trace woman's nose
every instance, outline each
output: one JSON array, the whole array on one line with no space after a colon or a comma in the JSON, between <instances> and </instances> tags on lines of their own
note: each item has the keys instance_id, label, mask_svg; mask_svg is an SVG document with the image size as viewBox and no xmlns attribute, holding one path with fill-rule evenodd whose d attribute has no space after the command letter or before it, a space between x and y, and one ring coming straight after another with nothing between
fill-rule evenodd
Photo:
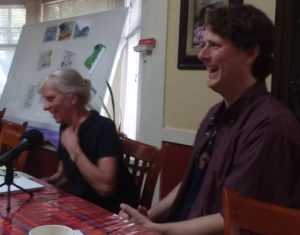
<instances>
[{"instance_id":1,"label":"woman's nose","mask_svg":"<svg viewBox=\"0 0 300 235\"><path fill-rule=\"evenodd\" d=\"M43 108L46 112L49 108L49 106L48 102L45 102L44 100L43 104Z\"/></svg>"}]
</instances>

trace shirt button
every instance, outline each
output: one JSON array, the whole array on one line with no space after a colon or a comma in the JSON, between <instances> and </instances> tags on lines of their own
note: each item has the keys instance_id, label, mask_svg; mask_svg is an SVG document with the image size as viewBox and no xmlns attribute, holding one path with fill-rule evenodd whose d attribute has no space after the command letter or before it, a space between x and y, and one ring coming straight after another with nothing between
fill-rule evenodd
<instances>
[{"instance_id":1,"label":"shirt button","mask_svg":"<svg viewBox=\"0 0 300 235\"><path fill-rule=\"evenodd\" d=\"M230 120L230 125L232 125L236 122L234 120Z\"/></svg>"}]
</instances>

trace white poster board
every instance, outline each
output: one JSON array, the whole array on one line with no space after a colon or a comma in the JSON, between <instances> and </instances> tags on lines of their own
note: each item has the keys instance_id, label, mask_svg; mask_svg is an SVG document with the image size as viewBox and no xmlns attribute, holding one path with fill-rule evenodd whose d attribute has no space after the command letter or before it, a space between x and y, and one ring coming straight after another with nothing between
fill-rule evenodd
<instances>
[{"instance_id":1,"label":"white poster board","mask_svg":"<svg viewBox=\"0 0 300 235\"><path fill-rule=\"evenodd\" d=\"M93 14L70 18L63 19L24 26L20 38L0 103L0 108L6 108L5 118L19 122L28 121L29 126L47 129L57 131L58 127L50 114L42 109L42 97L38 93L38 84L52 71L61 67L70 67L76 69L86 78L91 79L93 86L97 92L93 99L97 103L101 106L99 96L103 97L107 86L105 80L109 80L115 67L116 58L120 50L120 44L123 34L126 22L128 9L122 8Z\"/></svg>"}]
</instances>

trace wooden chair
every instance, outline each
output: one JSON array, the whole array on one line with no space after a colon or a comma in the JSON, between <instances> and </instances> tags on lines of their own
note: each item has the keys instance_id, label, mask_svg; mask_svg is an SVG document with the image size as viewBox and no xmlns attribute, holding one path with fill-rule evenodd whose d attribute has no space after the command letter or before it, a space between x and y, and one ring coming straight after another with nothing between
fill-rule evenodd
<instances>
[{"instance_id":1,"label":"wooden chair","mask_svg":"<svg viewBox=\"0 0 300 235\"><path fill-rule=\"evenodd\" d=\"M25 122L21 124L9 121L3 119L1 122L0 143L0 152L3 153L7 151L17 145L20 141L20 139L22 135L25 131L27 126L27 122ZM13 164L15 169L19 171L23 171L26 161L28 153L28 151L23 151L17 159L16 158Z\"/></svg>"},{"instance_id":2,"label":"wooden chair","mask_svg":"<svg viewBox=\"0 0 300 235\"><path fill-rule=\"evenodd\" d=\"M121 141L123 150L123 156L126 164L134 179L136 185L138 189L140 196L140 204L148 208L152 207L151 206L153 197L157 181L160 169L160 157L165 151L165 147L160 150L156 147L137 141L124 137L120 137Z\"/></svg>"},{"instance_id":3,"label":"wooden chair","mask_svg":"<svg viewBox=\"0 0 300 235\"><path fill-rule=\"evenodd\" d=\"M2 120L6 110L6 108L3 108L0 112L0 120Z\"/></svg>"},{"instance_id":4,"label":"wooden chair","mask_svg":"<svg viewBox=\"0 0 300 235\"><path fill-rule=\"evenodd\" d=\"M173 189L183 178L186 171L188 167L189 162L191 158L192 151L192 147L190 146L180 144L168 143L164 142L170 146L162 159L162 165L160 173L160 185L159 198L162 199L170 193Z\"/></svg>"},{"instance_id":5,"label":"wooden chair","mask_svg":"<svg viewBox=\"0 0 300 235\"><path fill-rule=\"evenodd\" d=\"M223 194L224 212L224 235L240 235L240 229L244 229L258 234L269 235L300 235L300 210L293 209L273 204L252 199L240 196L238 193L231 189L225 189Z\"/></svg>"}]
</instances>

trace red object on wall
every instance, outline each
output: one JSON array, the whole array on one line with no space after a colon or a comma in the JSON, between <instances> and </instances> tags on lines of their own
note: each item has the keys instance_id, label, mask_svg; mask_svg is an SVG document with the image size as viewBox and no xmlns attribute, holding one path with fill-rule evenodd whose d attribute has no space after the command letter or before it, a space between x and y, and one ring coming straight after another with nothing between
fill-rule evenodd
<instances>
[{"instance_id":1,"label":"red object on wall","mask_svg":"<svg viewBox=\"0 0 300 235\"><path fill-rule=\"evenodd\" d=\"M192 151L192 147L191 146L173 143L166 142L164 143L168 143L172 146L169 147L165 157L164 156L160 177L160 199L161 199L167 195L182 179L184 175L188 165L191 155Z\"/></svg>"},{"instance_id":2,"label":"red object on wall","mask_svg":"<svg viewBox=\"0 0 300 235\"><path fill-rule=\"evenodd\" d=\"M138 45L142 46L140 45L146 45L150 46L155 47L156 41L154 38L146 38L144 39L140 39Z\"/></svg>"}]
</instances>

